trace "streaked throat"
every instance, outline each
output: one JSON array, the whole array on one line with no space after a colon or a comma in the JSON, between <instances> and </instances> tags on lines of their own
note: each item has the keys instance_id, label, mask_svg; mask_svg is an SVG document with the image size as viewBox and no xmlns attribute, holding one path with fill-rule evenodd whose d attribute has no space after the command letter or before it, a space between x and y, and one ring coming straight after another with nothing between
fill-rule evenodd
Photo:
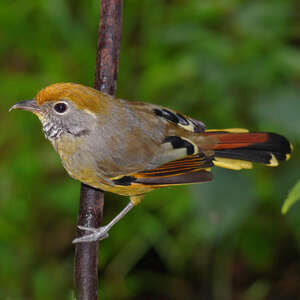
<instances>
[{"instance_id":1,"label":"streaked throat","mask_svg":"<svg viewBox=\"0 0 300 300\"><path fill-rule=\"evenodd\" d=\"M49 122L43 122L43 126L42 127L45 137L50 140L56 139L60 137L63 132L62 128L58 127L56 124Z\"/></svg>"}]
</instances>

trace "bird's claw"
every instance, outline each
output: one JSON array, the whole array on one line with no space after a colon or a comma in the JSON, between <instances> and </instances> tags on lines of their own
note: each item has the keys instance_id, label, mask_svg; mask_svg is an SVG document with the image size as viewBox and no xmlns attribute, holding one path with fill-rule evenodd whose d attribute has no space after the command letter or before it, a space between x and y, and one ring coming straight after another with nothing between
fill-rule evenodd
<instances>
[{"instance_id":1,"label":"bird's claw","mask_svg":"<svg viewBox=\"0 0 300 300\"><path fill-rule=\"evenodd\" d=\"M77 227L81 230L92 232L91 233L75 239L71 242L73 243L92 242L102 240L108 237L109 236L108 231L109 229L105 226L97 228L83 226L79 226Z\"/></svg>"}]
</instances>

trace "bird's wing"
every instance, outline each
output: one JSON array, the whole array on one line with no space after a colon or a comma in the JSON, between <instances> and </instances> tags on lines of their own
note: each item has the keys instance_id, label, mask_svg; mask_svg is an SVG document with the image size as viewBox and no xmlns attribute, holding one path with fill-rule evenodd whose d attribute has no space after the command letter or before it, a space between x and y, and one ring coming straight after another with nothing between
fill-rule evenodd
<instances>
[{"instance_id":1,"label":"bird's wing","mask_svg":"<svg viewBox=\"0 0 300 300\"><path fill-rule=\"evenodd\" d=\"M153 113L158 117L167 122L169 122L178 127L190 132L196 133L200 133L205 131L206 127L204 123L200 121L186 116L180 113L164 107L155 105L150 105L152 108Z\"/></svg>"},{"instance_id":2,"label":"bird's wing","mask_svg":"<svg viewBox=\"0 0 300 300\"><path fill-rule=\"evenodd\" d=\"M138 123L140 128L153 128L152 133L158 132L161 139L154 154L150 158L140 169L135 172L131 172L124 175L115 177L110 179L117 185L129 186L139 184L154 186L162 186L207 181L211 180L212 176L208 169L213 165L212 161L213 153L205 150L210 149L213 142L210 137L204 136L201 133L205 131L205 125L201 122L190 118L169 109L163 107L142 103L132 102L127 104L134 111L136 116L141 120ZM148 131L143 134L139 134L138 139L139 142L146 138L145 143L148 147L152 140L148 138ZM146 151L146 147L137 149L136 156L141 151Z\"/></svg>"},{"instance_id":3,"label":"bird's wing","mask_svg":"<svg viewBox=\"0 0 300 300\"><path fill-rule=\"evenodd\" d=\"M148 186L153 188L174 185L188 184L193 183L204 182L212 180L212 175L209 168L213 166L212 157L208 158L203 154L196 154L177 160L169 162L158 167L154 169L147 170L126 176L122 176L116 179L113 179L114 184L120 186L128 186L136 187L137 185L141 185Z\"/></svg>"},{"instance_id":4,"label":"bird's wing","mask_svg":"<svg viewBox=\"0 0 300 300\"><path fill-rule=\"evenodd\" d=\"M216 142L213 137L204 135L205 125L200 121L190 118L179 113L164 107L156 105L137 102L127 102L127 105L132 109L139 120L137 123L140 128L146 129L141 132L137 138L140 141L144 139L144 144L152 144L153 145L158 143L155 153L151 156L147 156L151 159L143 166L145 169L154 169L162 165L172 161L182 159L188 156L205 153L205 156L211 156L212 152L207 153L206 149L212 149ZM140 151L144 151L144 149L140 149ZM152 138L155 142L153 144ZM151 133L149 136L149 130Z\"/></svg>"}]
</instances>

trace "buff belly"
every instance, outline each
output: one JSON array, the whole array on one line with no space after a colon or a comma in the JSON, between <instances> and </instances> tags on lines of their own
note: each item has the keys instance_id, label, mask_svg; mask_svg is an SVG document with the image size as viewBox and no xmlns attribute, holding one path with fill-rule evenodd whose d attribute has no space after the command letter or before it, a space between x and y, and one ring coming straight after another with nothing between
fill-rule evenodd
<instances>
[{"instance_id":1,"label":"buff belly","mask_svg":"<svg viewBox=\"0 0 300 300\"><path fill-rule=\"evenodd\" d=\"M77 138L76 140L70 139L61 142L64 137L63 137L58 141L53 141L52 143L55 149L60 156L63 165L66 170L71 177L79 181L95 188L125 196L134 196L143 194L150 191L154 189L153 187L145 186L138 184L132 184L128 186L116 185L108 178L105 178L96 172L97 167L90 163L92 162L86 158L86 155L79 155L83 152L78 152L78 147L80 147L80 143L85 141Z\"/></svg>"}]
</instances>

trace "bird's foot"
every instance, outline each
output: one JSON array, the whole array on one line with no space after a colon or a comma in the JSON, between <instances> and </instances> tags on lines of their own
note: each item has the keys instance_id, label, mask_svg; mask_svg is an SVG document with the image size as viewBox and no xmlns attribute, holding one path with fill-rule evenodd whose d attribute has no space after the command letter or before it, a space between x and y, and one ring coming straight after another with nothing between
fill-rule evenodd
<instances>
[{"instance_id":1,"label":"bird's foot","mask_svg":"<svg viewBox=\"0 0 300 300\"><path fill-rule=\"evenodd\" d=\"M122 218L136 205L140 202L142 196L141 195L137 196L131 197L131 200L127 205L116 217L103 227L95 228L83 226L78 226L79 229L87 231L92 233L77 238L73 240L73 243L92 242L93 242L107 238L109 235L108 233L112 226L115 224Z\"/></svg>"},{"instance_id":2,"label":"bird's foot","mask_svg":"<svg viewBox=\"0 0 300 300\"><path fill-rule=\"evenodd\" d=\"M81 237L79 237L73 240L72 243L73 243L92 242L102 240L108 237L109 236L108 232L110 228L107 226L105 226L97 228L82 226L78 226L79 229L91 232L90 234L87 234Z\"/></svg>"}]
</instances>

